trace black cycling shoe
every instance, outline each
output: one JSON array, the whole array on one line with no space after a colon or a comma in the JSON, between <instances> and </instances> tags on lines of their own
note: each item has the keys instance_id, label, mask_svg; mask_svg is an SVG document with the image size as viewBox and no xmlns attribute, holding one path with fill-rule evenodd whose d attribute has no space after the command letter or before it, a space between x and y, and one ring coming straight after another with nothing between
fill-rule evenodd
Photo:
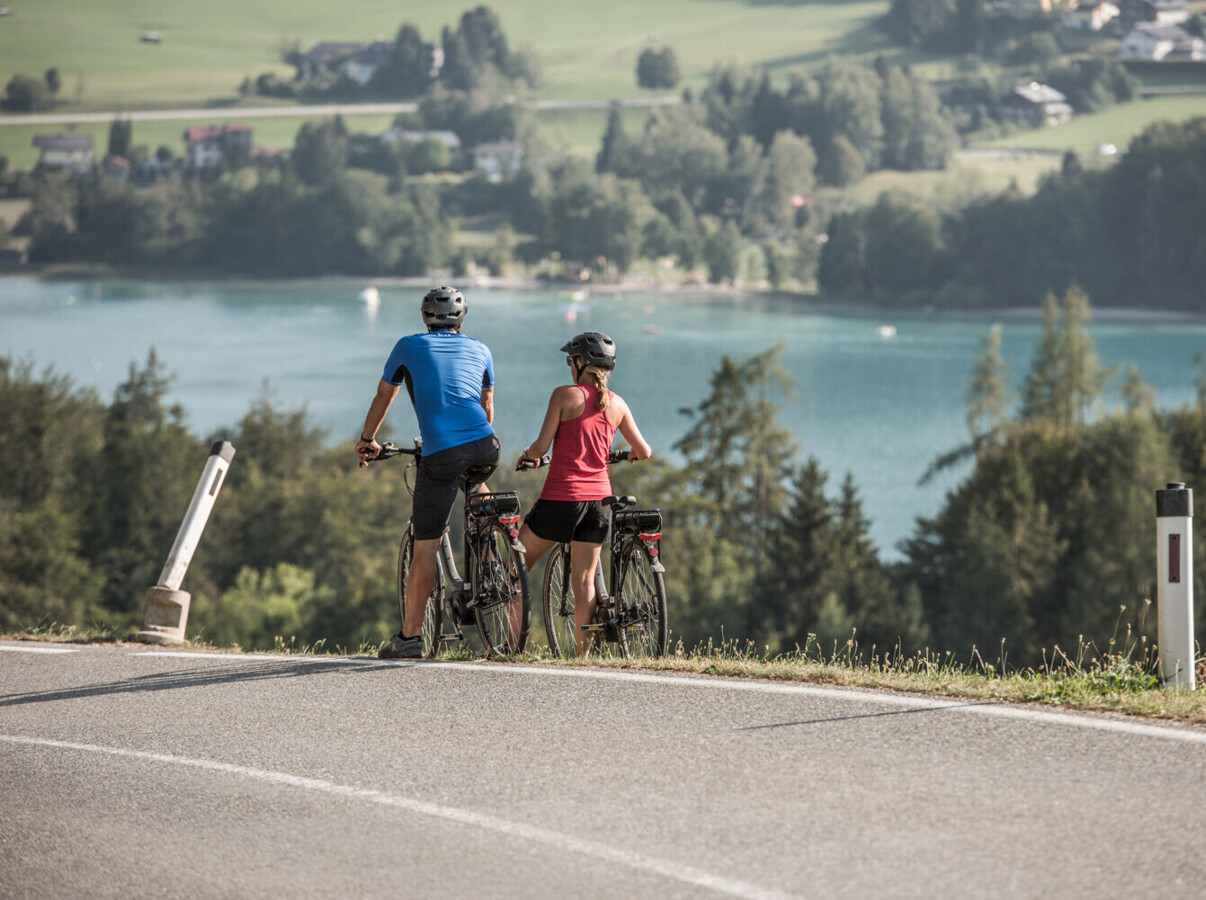
<instances>
[{"instance_id":1,"label":"black cycling shoe","mask_svg":"<svg viewBox=\"0 0 1206 900\"><path fill-rule=\"evenodd\" d=\"M382 647L377 654L379 659L422 659L422 638L418 636L411 638L404 638L400 633L391 638L390 642Z\"/></svg>"}]
</instances>

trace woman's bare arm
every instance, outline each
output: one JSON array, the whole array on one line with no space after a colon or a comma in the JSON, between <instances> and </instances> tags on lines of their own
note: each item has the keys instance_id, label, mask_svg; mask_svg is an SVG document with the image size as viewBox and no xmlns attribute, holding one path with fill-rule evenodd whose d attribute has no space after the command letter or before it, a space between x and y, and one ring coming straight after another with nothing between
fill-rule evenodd
<instances>
[{"instance_id":1,"label":"woman's bare arm","mask_svg":"<svg viewBox=\"0 0 1206 900\"><path fill-rule=\"evenodd\" d=\"M623 415L617 427L623 437L629 444L631 448L629 458L632 462L650 458L652 454L651 448L642 435L629 408L624 400L618 396L614 398L621 407Z\"/></svg>"},{"instance_id":2,"label":"woman's bare arm","mask_svg":"<svg viewBox=\"0 0 1206 900\"><path fill-rule=\"evenodd\" d=\"M566 392L563 387L558 387L551 395L545 417L538 437L522 451L520 459L538 459L548 452L560 423Z\"/></svg>"}]
</instances>

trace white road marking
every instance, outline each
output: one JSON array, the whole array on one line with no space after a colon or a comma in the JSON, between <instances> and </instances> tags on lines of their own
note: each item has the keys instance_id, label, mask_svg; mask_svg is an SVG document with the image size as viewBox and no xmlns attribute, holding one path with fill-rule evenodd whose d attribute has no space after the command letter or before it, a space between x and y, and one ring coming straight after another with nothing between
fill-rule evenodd
<instances>
[{"instance_id":1,"label":"white road marking","mask_svg":"<svg viewBox=\"0 0 1206 900\"><path fill-rule=\"evenodd\" d=\"M447 820L589 856L745 900L791 900L792 895L746 882L715 875L694 867L659 859L621 848L489 815L367 789L353 787L322 780L207 760L117 748L12 735L0 735L0 740L13 744L75 751L182 766L258 780L363 801Z\"/></svg>"},{"instance_id":2,"label":"white road marking","mask_svg":"<svg viewBox=\"0 0 1206 900\"><path fill-rule=\"evenodd\" d=\"M345 657L324 657L320 656L279 654L273 655L175 651L136 651L130 655L138 657L149 657L195 659L217 659L235 662L282 662L295 661L318 662L334 664L363 664L371 661Z\"/></svg>"},{"instance_id":3,"label":"white road marking","mask_svg":"<svg viewBox=\"0 0 1206 900\"><path fill-rule=\"evenodd\" d=\"M451 668L463 670L500 672L521 675L624 681L726 691L797 695L856 701L916 709L942 709L953 714L971 714L1074 727L1193 743L1206 744L1206 731L1172 726L1153 725L1089 714L1070 712L1056 712L959 697L938 697L819 686L806 684L743 680L715 676L669 675L621 670L488 664L460 662L433 662L425 664L436 670Z\"/></svg>"},{"instance_id":4,"label":"white road marking","mask_svg":"<svg viewBox=\"0 0 1206 900\"><path fill-rule=\"evenodd\" d=\"M0 651L52 654L73 653L78 652L78 648L66 648L11 644L0 644Z\"/></svg>"}]
</instances>

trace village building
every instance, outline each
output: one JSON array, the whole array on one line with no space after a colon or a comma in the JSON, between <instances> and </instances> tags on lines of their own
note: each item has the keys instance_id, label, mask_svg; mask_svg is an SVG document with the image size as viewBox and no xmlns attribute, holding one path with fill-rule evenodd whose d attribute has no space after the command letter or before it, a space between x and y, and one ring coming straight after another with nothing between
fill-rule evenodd
<instances>
[{"instance_id":1,"label":"village building","mask_svg":"<svg viewBox=\"0 0 1206 900\"><path fill-rule=\"evenodd\" d=\"M376 41L349 55L339 66L340 72L361 87L368 85L380 68L390 62L393 52L393 43L384 41Z\"/></svg>"},{"instance_id":2,"label":"village building","mask_svg":"<svg viewBox=\"0 0 1206 900\"><path fill-rule=\"evenodd\" d=\"M499 141L480 144L472 148L474 167L478 170L490 181L495 182L518 174L522 166L524 154L524 144L513 141Z\"/></svg>"},{"instance_id":3,"label":"village building","mask_svg":"<svg viewBox=\"0 0 1206 900\"><path fill-rule=\"evenodd\" d=\"M1015 87L1003 103L1003 112L1008 117L1030 121L1037 125L1052 126L1063 124L1071 120L1073 112L1063 93L1047 85L1036 82L1032 82Z\"/></svg>"},{"instance_id":4,"label":"village building","mask_svg":"<svg viewBox=\"0 0 1206 900\"><path fill-rule=\"evenodd\" d=\"M1122 38L1119 48L1119 57L1124 60L1173 61L1200 61L1206 58L1206 42L1193 36L1180 27L1146 23L1138 25Z\"/></svg>"},{"instance_id":5,"label":"village building","mask_svg":"<svg viewBox=\"0 0 1206 900\"><path fill-rule=\"evenodd\" d=\"M217 167L232 159L246 159L250 157L252 149L252 129L248 126L238 122L221 125L191 126L184 131L183 136L186 146L186 159L189 166L194 169L201 169Z\"/></svg>"},{"instance_id":6,"label":"village building","mask_svg":"<svg viewBox=\"0 0 1206 900\"><path fill-rule=\"evenodd\" d=\"M92 167L93 147L93 137L89 135L67 134L36 135L33 140L33 146L39 150L38 168L45 169L75 171L86 171Z\"/></svg>"},{"instance_id":7,"label":"village building","mask_svg":"<svg viewBox=\"0 0 1206 900\"><path fill-rule=\"evenodd\" d=\"M447 130L419 130L405 129L395 126L377 136L379 140L396 146L400 144L417 144L429 139L437 141L454 153L462 147L461 139L455 132Z\"/></svg>"},{"instance_id":8,"label":"village building","mask_svg":"<svg viewBox=\"0 0 1206 900\"><path fill-rule=\"evenodd\" d=\"M1102 30L1108 23L1117 19L1121 13L1120 7L1106 0L1091 4L1083 4L1061 16L1061 24L1066 28L1074 30L1082 30L1096 32Z\"/></svg>"}]
</instances>

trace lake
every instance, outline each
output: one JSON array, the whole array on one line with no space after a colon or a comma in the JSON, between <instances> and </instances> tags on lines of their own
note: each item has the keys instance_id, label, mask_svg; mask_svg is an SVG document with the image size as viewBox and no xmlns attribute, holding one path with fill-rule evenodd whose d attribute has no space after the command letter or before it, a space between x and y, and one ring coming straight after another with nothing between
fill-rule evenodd
<instances>
[{"instance_id":1,"label":"lake","mask_svg":"<svg viewBox=\"0 0 1206 900\"><path fill-rule=\"evenodd\" d=\"M676 458L672 446L690 426L680 409L698 405L723 355L745 357L782 342L784 365L796 380L796 392L783 400L781 421L829 473L832 491L848 469L858 483L880 552L892 559L896 543L911 532L915 516L936 513L946 492L967 469L952 471L922 487L916 483L934 457L966 441L965 401L972 364L993 321L1004 321L1003 349L1019 388L1041 329L1037 316L820 311L803 302L747 296L593 293L580 303L559 290L470 289L465 331L490 345L496 364L496 424L508 459L536 436L551 387L567 380L561 345L578 330L602 330L617 340L620 361L611 385L627 399L654 452ZM360 288L343 283L225 285L220 284L124 282L75 283L13 277L0 279L0 354L53 367L79 384L95 386L108 401L134 361L141 366L152 346L175 377L170 398L186 409L190 426L204 436L235 424L266 388L281 407L304 407L335 441L356 438L387 355L399 336L421 330L418 306L422 288L382 286L376 310L360 298ZM1115 315L1090 327L1103 364L1137 364L1165 408L1195 400L1195 353L1206 348L1206 321ZM407 441L418 429L404 393L388 417L395 437Z\"/></svg>"}]
</instances>

